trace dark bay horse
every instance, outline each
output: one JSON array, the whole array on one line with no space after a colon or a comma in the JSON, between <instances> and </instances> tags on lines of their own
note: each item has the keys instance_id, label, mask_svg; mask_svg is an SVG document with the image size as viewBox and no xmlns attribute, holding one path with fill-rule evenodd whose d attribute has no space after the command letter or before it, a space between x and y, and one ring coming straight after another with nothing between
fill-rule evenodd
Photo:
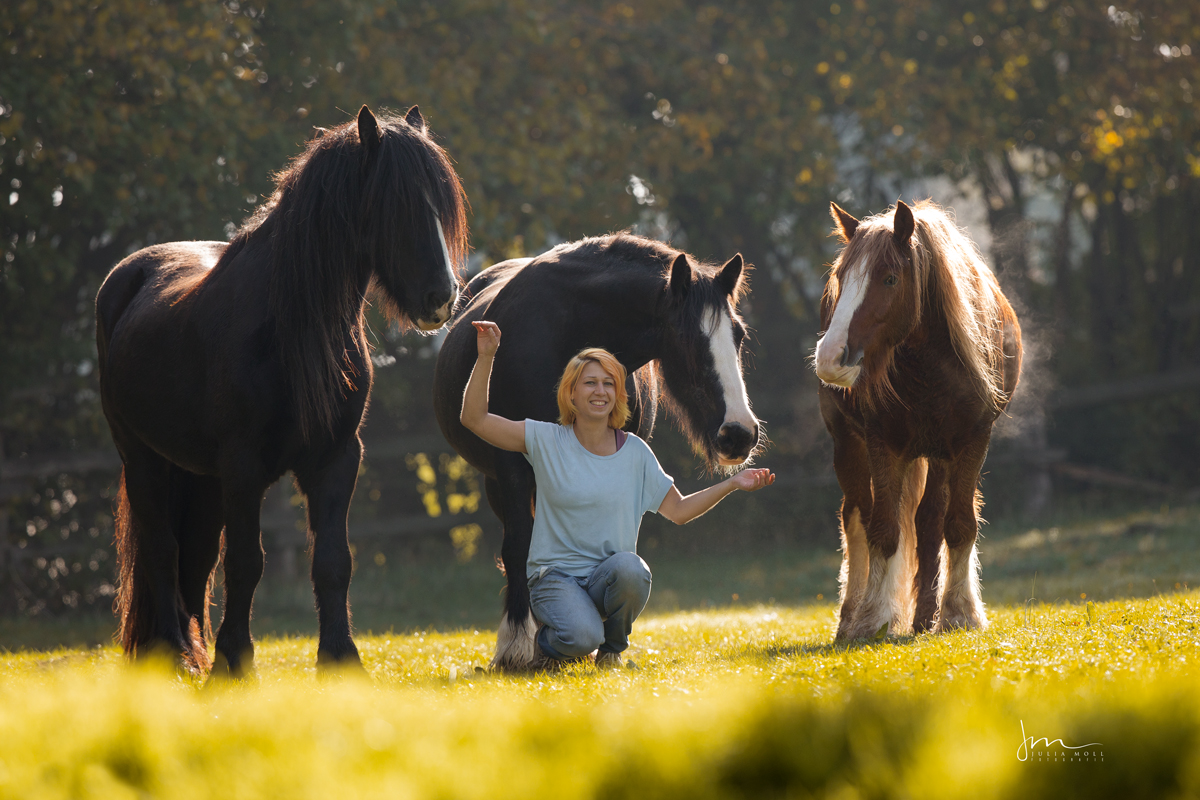
<instances>
[{"instance_id":1,"label":"dark bay horse","mask_svg":"<svg viewBox=\"0 0 1200 800\"><path fill-rule=\"evenodd\" d=\"M364 105L356 121L319 133L277 178L277 189L229 242L183 242L158 245L136 252L112 269L97 297L97 327L102 405L123 463L116 528L120 583L116 604L123 647L130 656L161 649L197 672L210 666L205 642L212 574L224 549L225 613L216 637L215 674L240 675L252 669L251 602L264 566L259 519L263 492L289 469L306 497L313 580L320 625L318 664L359 663L349 624L348 593L352 564L346 521L363 449L358 434L373 375L363 320L365 297L372 288L394 318L430 331L447 322L459 291L455 268L465 250L466 227L462 187L445 153L432 141L416 106L404 116L375 116Z\"/></svg>"},{"instance_id":2,"label":"dark bay horse","mask_svg":"<svg viewBox=\"0 0 1200 800\"><path fill-rule=\"evenodd\" d=\"M994 422L1010 401L1021 373L1021 334L1017 318L975 246L938 205L923 201L912 208L899 201L894 210L859 221L832 203L832 214L844 245L827 284L821 312L824 334L815 352L822 416L835 444L834 466L844 495L841 513L843 556L838 639L870 637L887 624L892 634L904 633L910 624L918 631L986 627L987 619L980 597L976 543L982 499L977 487Z\"/></svg>"},{"instance_id":3,"label":"dark bay horse","mask_svg":"<svg viewBox=\"0 0 1200 800\"><path fill-rule=\"evenodd\" d=\"M536 258L507 261L483 271L467 285L468 303L457 313L438 357L435 379L435 407L441 429L454 449L485 476L487 498L505 528L501 556L507 579L506 603L493 668L522 669L533 663L535 622L530 612L526 565L533 523L534 474L524 456L492 447L464 428L459 421L464 389L477 356L474 320L493 320L503 329L504 343L496 355L490 384L489 410L506 418L558 421L555 387L569 359L584 347L602 347L613 353L629 371L631 419L626 427L645 439L651 437L660 395L708 467L741 465L758 446L760 426L750 409L741 373L741 349L746 330L735 310L743 285L743 261L739 254L720 267L695 263L686 254L654 241L622 233L564 244Z\"/></svg>"}]
</instances>

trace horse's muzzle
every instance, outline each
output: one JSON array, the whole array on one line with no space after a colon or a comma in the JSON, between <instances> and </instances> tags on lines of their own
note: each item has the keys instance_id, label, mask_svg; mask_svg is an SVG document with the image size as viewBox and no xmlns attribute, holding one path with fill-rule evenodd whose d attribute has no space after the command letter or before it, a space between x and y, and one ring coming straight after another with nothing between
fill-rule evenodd
<instances>
[{"instance_id":1,"label":"horse's muzzle","mask_svg":"<svg viewBox=\"0 0 1200 800\"><path fill-rule=\"evenodd\" d=\"M719 462L724 466L733 466L738 465L746 461L758 442L758 425L752 431L740 423L730 422L722 425L719 430L716 439L715 444Z\"/></svg>"},{"instance_id":2,"label":"horse's muzzle","mask_svg":"<svg viewBox=\"0 0 1200 800\"><path fill-rule=\"evenodd\" d=\"M423 331L433 331L439 329L449 321L458 298L457 290L453 290L450 298L441 305L436 307L431 306L436 301L427 295L422 314L416 321L417 327Z\"/></svg>"},{"instance_id":3,"label":"horse's muzzle","mask_svg":"<svg viewBox=\"0 0 1200 800\"><path fill-rule=\"evenodd\" d=\"M856 349L852 355L849 346L844 345L831 357L826 348L822 347L823 341L818 346L814 365L816 373L821 380L827 384L844 388L850 388L858 377L861 371L861 365L865 355L861 348Z\"/></svg>"}]
</instances>

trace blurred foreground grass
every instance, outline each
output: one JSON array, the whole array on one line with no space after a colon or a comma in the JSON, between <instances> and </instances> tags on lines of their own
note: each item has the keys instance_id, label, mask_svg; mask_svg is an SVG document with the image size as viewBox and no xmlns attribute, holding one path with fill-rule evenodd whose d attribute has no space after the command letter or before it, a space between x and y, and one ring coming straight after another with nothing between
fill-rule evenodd
<instances>
[{"instance_id":1,"label":"blurred foreground grass","mask_svg":"<svg viewBox=\"0 0 1200 800\"><path fill-rule=\"evenodd\" d=\"M311 638L265 638L258 644L256 681L205 688L161 670L129 667L112 647L0 655L0 798L281 797L493 798L1028 797L1168 797L1200 794L1200 668L1196 665L1200 594L1180 592L1138 600L993 608L990 629L838 647L830 644L834 611L829 603L791 608L765 606L660 615L638 623L628 656L636 665L607 673L582 665L554 675L496 676L475 671L491 655L492 630L359 637L368 679L319 679L314 671L315 643Z\"/></svg>"},{"instance_id":2,"label":"blurred foreground grass","mask_svg":"<svg viewBox=\"0 0 1200 800\"><path fill-rule=\"evenodd\" d=\"M495 676L475 671L490 659L502 579L484 556L460 565L451 558L361 555L352 590L359 645L371 680L321 680L315 674L315 621L307 579L268 578L256 599L257 681L234 686L202 687L159 670L129 667L109 643L113 620L0 620L0 798L377 797L713 797L1200 797L1200 673L1197 656L1200 568L1200 509L1193 507L1064 520L1038 528L992 525L980 547L993 626L986 630L837 647L831 644L838 557L832 540L827 548L681 554L666 542L644 554L655 571L654 594L628 654L637 667L604 674L580 665L558 675Z\"/></svg>"}]
</instances>

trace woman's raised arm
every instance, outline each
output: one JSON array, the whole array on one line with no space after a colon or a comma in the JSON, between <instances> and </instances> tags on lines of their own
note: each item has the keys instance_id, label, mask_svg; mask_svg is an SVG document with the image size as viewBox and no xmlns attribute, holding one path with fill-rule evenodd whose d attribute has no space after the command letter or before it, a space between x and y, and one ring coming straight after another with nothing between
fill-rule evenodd
<instances>
[{"instance_id":1,"label":"woman's raised arm","mask_svg":"<svg viewBox=\"0 0 1200 800\"><path fill-rule=\"evenodd\" d=\"M472 323L477 332L478 357L464 393L460 419L464 426L490 444L501 449L516 452L525 452L525 421L516 421L488 412L488 388L494 357L500 343L501 333L499 328L494 322L478 321Z\"/></svg>"}]
</instances>

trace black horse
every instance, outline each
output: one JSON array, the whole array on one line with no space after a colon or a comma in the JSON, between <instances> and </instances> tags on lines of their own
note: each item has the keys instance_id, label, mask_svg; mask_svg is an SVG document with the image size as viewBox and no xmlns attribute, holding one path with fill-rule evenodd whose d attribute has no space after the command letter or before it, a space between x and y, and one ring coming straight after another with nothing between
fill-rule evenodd
<instances>
[{"instance_id":1,"label":"black horse","mask_svg":"<svg viewBox=\"0 0 1200 800\"><path fill-rule=\"evenodd\" d=\"M721 267L693 263L686 254L654 241L624 233L564 244L536 258L507 261L483 271L467 285L468 303L457 313L438 357L434 391L435 408L441 429L452 447L484 475L489 503L504 525L502 558L508 586L493 668L522 669L533 663L535 623L530 612L526 564L533 526L534 472L522 454L497 450L464 428L459 420L464 389L476 359L476 334L470 322L484 319L499 323L505 340L494 361L489 397L489 411L513 419L558 420L555 387L570 357L585 347L602 347L613 353L628 370L631 417L627 427L647 439L652 433L660 394L708 467L738 465L748 459L759 442L759 424L750 409L741 373L740 353L746 330L735 310L744 287L742 258L738 254Z\"/></svg>"},{"instance_id":2,"label":"black horse","mask_svg":"<svg viewBox=\"0 0 1200 800\"><path fill-rule=\"evenodd\" d=\"M179 242L148 247L126 258L109 274L97 297L97 335L103 408L123 464L115 533L121 579L117 599L121 642L130 656L163 649L195 672L210 666L206 644L212 575L223 548L226 607L216 639L215 674L240 675L253 668L250 605L264 566L258 515L265 490L290 469L306 498L313 578L320 626L318 664L359 663L350 628L348 593L352 563L347 536L347 515L363 450L358 434L373 376L363 318L365 298L373 287L392 316L428 331L445 324L459 292L455 268L465 250L464 194L447 156L431 139L416 106L402 117L375 116L364 106L355 121L318 133L280 175L272 198L249 219L230 242Z\"/></svg>"}]
</instances>

